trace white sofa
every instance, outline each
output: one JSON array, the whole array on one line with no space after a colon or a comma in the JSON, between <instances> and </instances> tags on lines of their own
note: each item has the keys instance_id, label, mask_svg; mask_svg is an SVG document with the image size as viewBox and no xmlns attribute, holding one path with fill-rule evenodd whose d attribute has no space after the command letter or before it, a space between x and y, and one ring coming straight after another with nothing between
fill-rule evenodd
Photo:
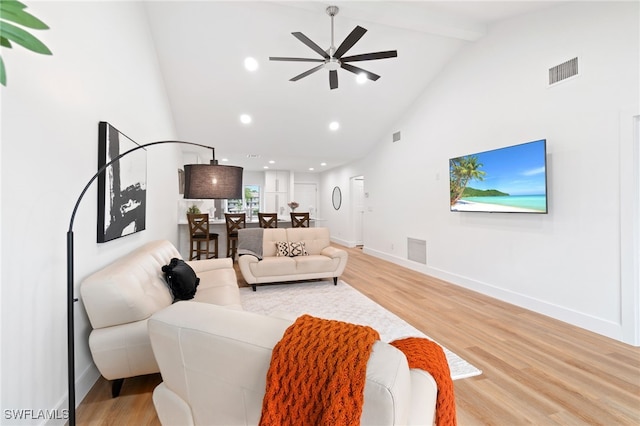
<instances>
[{"instance_id":1,"label":"white sofa","mask_svg":"<svg viewBox=\"0 0 640 426\"><path fill-rule=\"evenodd\" d=\"M243 255L238 258L239 267L244 279L256 291L256 284L314 279L333 278L334 284L337 284L337 279L343 272L346 266L348 255L347 251L330 246L330 236L328 228L319 227L317 228L276 228L264 229L262 245L262 261L255 256L248 254ZM303 241L309 255L292 257L282 256L277 256L276 242L299 242Z\"/></svg>"},{"instance_id":2,"label":"white sofa","mask_svg":"<svg viewBox=\"0 0 640 426\"><path fill-rule=\"evenodd\" d=\"M170 263L171 258L182 258L176 248L168 241L153 241L119 259L84 279L80 288L82 300L93 329L89 337L89 344L93 359L102 376L109 380L115 380L112 393L115 397L119 393L123 378L160 372L152 350L147 328L147 322L151 315L173 304L173 296L165 280L161 267ZM186 262L193 268L200 280L194 300L207 303L221 305L234 309L241 309L237 280L231 258L202 260Z\"/></svg>"},{"instance_id":3,"label":"white sofa","mask_svg":"<svg viewBox=\"0 0 640 426\"><path fill-rule=\"evenodd\" d=\"M181 301L154 314L148 322L150 338L164 381L154 389L153 399L160 421L164 426L173 425L255 425L259 423L272 349L293 321L219 306L188 301ZM431 375L421 370L409 369L404 354L389 344L377 341L368 363L361 425L434 425L437 386Z\"/></svg>"}]
</instances>

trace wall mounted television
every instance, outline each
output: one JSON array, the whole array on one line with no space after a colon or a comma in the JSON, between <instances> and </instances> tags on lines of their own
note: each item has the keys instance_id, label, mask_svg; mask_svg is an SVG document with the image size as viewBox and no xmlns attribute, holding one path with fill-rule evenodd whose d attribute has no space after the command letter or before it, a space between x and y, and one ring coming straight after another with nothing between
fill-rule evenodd
<instances>
[{"instance_id":1,"label":"wall mounted television","mask_svg":"<svg viewBox=\"0 0 640 426\"><path fill-rule=\"evenodd\" d=\"M546 161L546 141L545 139L449 159L450 185L450 210L458 212L481 212L534 213L543 214L548 213Z\"/></svg>"}]
</instances>

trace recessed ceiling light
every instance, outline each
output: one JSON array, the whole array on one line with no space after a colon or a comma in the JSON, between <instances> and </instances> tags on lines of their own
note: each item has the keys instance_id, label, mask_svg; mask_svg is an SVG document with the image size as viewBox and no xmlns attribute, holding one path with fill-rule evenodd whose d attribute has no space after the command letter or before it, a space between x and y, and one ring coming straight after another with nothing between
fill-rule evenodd
<instances>
[{"instance_id":1,"label":"recessed ceiling light","mask_svg":"<svg viewBox=\"0 0 640 426\"><path fill-rule=\"evenodd\" d=\"M252 57L247 57L244 61L244 65L247 70L250 71L254 71L258 69L258 63L256 59Z\"/></svg>"},{"instance_id":2,"label":"recessed ceiling light","mask_svg":"<svg viewBox=\"0 0 640 426\"><path fill-rule=\"evenodd\" d=\"M361 73L357 75L356 79L357 83L362 84L366 83L367 82L367 78L366 74L362 73Z\"/></svg>"},{"instance_id":3,"label":"recessed ceiling light","mask_svg":"<svg viewBox=\"0 0 640 426\"><path fill-rule=\"evenodd\" d=\"M269 166L263 166L263 169L269 169Z\"/></svg>"},{"instance_id":4,"label":"recessed ceiling light","mask_svg":"<svg viewBox=\"0 0 640 426\"><path fill-rule=\"evenodd\" d=\"M340 125L337 121L334 121L329 124L329 126L330 130L335 131L339 129Z\"/></svg>"},{"instance_id":5,"label":"recessed ceiling light","mask_svg":"<svg viewBox=\"0 0 640 426\"><path fill-rule=\"evenodd\" d=\"M328 164L326 162L322 162L320 165L324 167L325 166Z\"/></svg>"},{"instance_id":6,"label":"recessed ceiling light","mask_svg":"<svg viewBox=\"0 0 640 426\"><path fill-rule=\"evenodd\" d=\"M315 168L311 167L307 170L312 171L314 171L314 169Z\"/></svg>"},{"instance_id":7,"label":"recessed ceiling light","mask_svg":"<svg viewBox=\"0 0 640 426\"><path fill-rule=\"evenodd\" d=\"M270 160L269 163L269 164L273 164L276 162L274 160Z\"/></svg>"},{"instance_id":8,"label":"recessed ceiling light","mask_svg":"<svg viewBox=\"0 0 640 426\"><path fill-rule=\"evenodd\" d=\"M244 124L248 124L252 122L252 119L250 115L246 114L242 114L240 117L240 121Z\"/></svg>"},{"instance_id":9,"label":"recessed ceiling light","mask_svg":"<svg viewBox=\"0 0 640 426\"><path fill-rule=\"evenodd\" d=\"M228 162L229 161L228 158L224 158L220 160L223 162Z\"/></svg>"}]
</instances>

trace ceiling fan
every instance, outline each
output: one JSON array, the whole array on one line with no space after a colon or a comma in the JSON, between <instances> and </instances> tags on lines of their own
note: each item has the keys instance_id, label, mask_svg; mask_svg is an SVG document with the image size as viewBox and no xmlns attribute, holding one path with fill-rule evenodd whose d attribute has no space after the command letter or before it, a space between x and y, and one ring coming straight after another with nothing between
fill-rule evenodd
<instances>
[{"instance_id":1,"label":"ceiling fan","mask_svg":"<svg viewBox=\"0 0 640 426\"><path fill-rule=\"evenodd\" d=\"M336 50L334 44L334 17L340 9L336 6L328 6L326 12L331 18L331 46L326 51L300 32L293 32L292 35L324 58L322 59L283 57L269 57L269 60L274 61L313 62L321 62L321 64L302 73L290 79L290 81L297 81L323 68L329 70L329 83L330 89L334 89L338 88L338 80L337 69L341 68L359 75L361 74L373 81L379 80L380 76L376 74L350 64L350 62L355 62L390 58L397 57L397 50L375 52L349 56L343 56L346 52L354 46L367 31L364 27L356 26L340 45Z\"/></svg>"}]
</instances>

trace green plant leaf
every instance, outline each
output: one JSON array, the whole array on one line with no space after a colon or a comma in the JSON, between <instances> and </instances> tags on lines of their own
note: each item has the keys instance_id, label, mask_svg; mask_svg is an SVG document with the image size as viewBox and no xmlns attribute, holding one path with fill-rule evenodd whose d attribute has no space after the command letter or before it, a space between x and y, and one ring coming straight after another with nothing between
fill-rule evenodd
<instances>
[{"instance_id":1,"label":"green plant leaf","mask_svg":"<svg viewBox=\"0 0 640 426\"><path fill-rule=\"evenodd\" d=\"M11 10L21 10L26 8L26 5L16 0L0 0L0 9Z\"/></svg>"},{"instance_id":2,"label":"green plant leaf","mask_svg":"<svg viewBox=\"0 0 640 426\"><path fill-rule=\"evenodd\" d=\"M11 42L7 39L4 37L0 37L0 46L8 48L12 48Z\"/></svg>"},{"instance_id":3,"label":"green plant leaf","mask_svg":"<svg viewBox=\"0 0 640 426\"><path fill-rule=\"evenodd\" d=\"M30 28L35 29L48 29L49 27L43 22L39 19L23 10L8 9L3 9L2 5L0 5L0 19L13 22L20 25Z\"/></svg>"},{"instance_id":4,"label":"green plant leaf","mask_svg":"<svg viewBox=\"0 0 640 426\"><path fill-rule=\"evenodd\" d=\"M0 0L0 47L13 48L12 42L19 44L27 49L37 53L48 55L52 54L48 47L37 38L25 30L10 23L11 22L24 27L34 29L48 29L49 27L39 19L24 10L26 5L16 0ZM6 86L7 77L4 62L0 55L0 84Z\"/></svg>"},{"instance_id":5,"label":"green plant leaf","mask_svg":"<svg viewBox=\"0 0 640 426\"><path fill-rule=\"evenodd\" d=\"M1 85L6 86L6 72L4 64L4 62L1 56L0 57L0 84L3 84Z\"/></svg>"},{"instance_id":6,"label":"green plant leaf","mask_svg":"<svg viewBox=\"0 0 640 426\"><path fill-rule=\"evenodd\" d=\"M0 27L0 37L4 37L28 49L37 53L50 55L52 53L49 48L36 38L24 30L11 24L4 22Z\"/></svg>"}]
</instances>

